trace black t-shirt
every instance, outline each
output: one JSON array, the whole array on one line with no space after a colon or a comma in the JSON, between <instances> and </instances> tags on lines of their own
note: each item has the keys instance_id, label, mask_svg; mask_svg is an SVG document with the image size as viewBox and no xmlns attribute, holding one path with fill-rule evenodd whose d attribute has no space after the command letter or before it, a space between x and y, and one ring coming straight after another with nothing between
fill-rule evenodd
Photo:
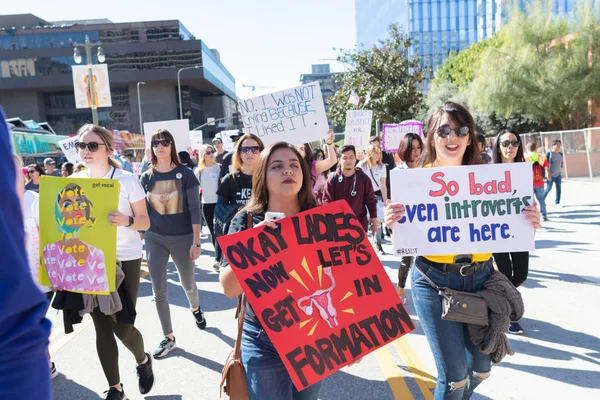
<instances>
[{"instance_id":1,"label":"black t-shirt","mask_svg":"<svg viewBox=\"0 0 600 400\"><path fill-rule=\"evenodd\" d=\"M223 163L223 158L229 153L225 151L224 153L220 154L217 153L216 158L215 156L216 163L221 164Z\"/></svg>"},{"instance_id":2,"label":"black t-shirt","mask_svg":"<svg viewBox=\"0 0 600 400\"><path fill-rule=\"evenodd\" d=\"M192 224L200 221L192 221L190 210L190 201L198 204L199 199L199 183L192 170L180 164L170 172L162 173L151 169L142 174L140 181L147 194L146 199L147 208L151 224L149 231L163 235L184 235L193 233ZM195 193L198 199L188 198L191 194Z\"/></svg>"},{"instance_id":3,"label":"black t-shirt","mask_svg":"<svg viewBox=\"0 0 600 400\"><path fill-rule=\"evenodd\" d=\"M250 200L252 193L252 176L239 172L235 174L235 180L233 175L227 174L223 180L217 191L217 195L224 199L229 204L237 204L241 206L246 205Z\"/></svg>"},{"instance_id":4,"label":"black t-shirt","mask_svg":"<svg viewBox=\"0 0 600 400\"><path fill-rule=\"evenodd\" d=\"M232 164L232 158L233 154L231 151L230 153L226 153L223 157L221 164L221 169L220 173L219 178L222 182L222 180L229 172L229 168Z\"/></svg>"}]
</instances>

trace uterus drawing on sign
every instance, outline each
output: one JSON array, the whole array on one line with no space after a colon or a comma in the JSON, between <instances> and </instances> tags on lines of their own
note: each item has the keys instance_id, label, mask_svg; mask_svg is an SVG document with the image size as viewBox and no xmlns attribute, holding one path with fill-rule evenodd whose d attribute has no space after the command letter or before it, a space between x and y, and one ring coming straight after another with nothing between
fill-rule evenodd
<instances>
[{"instance_id":1,"label":"uterus drawing on sign","mask_svg":"<svg viewBox=\"0 0 600 400\"><path fill-rule=\"evenodd\" d=\"M314 312L314 308L316 307L322 319L326 321L330 328L338 327L339 323L337 319L337 312L332 302L331 293L336 286L336 283L331 268L324 268L323 271L331 280L331 286L328 288L318 290L307 296L300 298L297 302L298 307L308 316L312 316Z\"/></svg>"}]
</instances>

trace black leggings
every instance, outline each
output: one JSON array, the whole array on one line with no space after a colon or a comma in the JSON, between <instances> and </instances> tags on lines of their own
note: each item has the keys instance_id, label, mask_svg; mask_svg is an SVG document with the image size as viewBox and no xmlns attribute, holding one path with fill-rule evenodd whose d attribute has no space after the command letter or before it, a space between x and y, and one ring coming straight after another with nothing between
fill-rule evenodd
<instances>
[{"instance_id":1,"label":"black leggings","mask_svg":"<svg viewBox=\"0 0 600 400\"><path fill-rule=\"evenodd\" d=\"M137 364L143 363L145 356L143 339L141 333L131 324L115 323L110 315L104 315L97 307L91 314L95 328L96 334L96 343L97 351L105 376L110 387L120 383L120 376L118 364L118 347L115 339L115 335L131 352L135 357ZM122 262L122 269L125 276L122 285L125 285L127 292L131 295L134 307L137 301L140 280L141 258L140 259Z\"/></svg>"},{"instance_id":2,"label":"black leggings","mask_svg":"<svg viewBox=\"0 0 600 400\"><path fill-rule=\"evenodd\" d=\"M398 286L401 288L405 288L405 286L410 268L414 260L414 257L410 256L404 256L406 257L402 257L399 267L398 272Z\"/></svg>"},{"instance_id":3,"label":"black leggings","mask_svg":"<svg viewBox=\"0 0 600 400\"><path fill-rule=\"evenodd\" d=\"M215 247L215 243L216 239L214 233L214 212L216 205L216 203L212 203L208 204L202 204L202 209L205 221L208 226L211 236L211 240L213 244L213 247Z\"/></svg>"},{"instance_id":4,"label":"black leggings","mask_svg":"<svg viewBox=\"0 0 600 400\"><path fill-rule=\"evenodd\" d=\"M494 253L493 255L499 270L502 273L508 278L515 287L519 287L527 278L528 274L529 252L515 252L513 253Z\"/></svg>"}]
</instances>

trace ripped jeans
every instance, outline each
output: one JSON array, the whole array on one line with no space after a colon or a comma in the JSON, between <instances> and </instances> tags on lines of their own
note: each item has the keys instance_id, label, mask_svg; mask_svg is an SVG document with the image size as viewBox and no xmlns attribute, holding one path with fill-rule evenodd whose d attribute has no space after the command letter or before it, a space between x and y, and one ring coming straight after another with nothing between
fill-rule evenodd
<instances>
[{"instance_id":1,"label":"ripped jeans","mask_svg":"<svg viewBox=\"0 0 600 400\"><path fill-rule=\"evenodd\" d=\"M469 337L467 325L460 323L441 320L442 306L441 298L436 291L423 277L416 267L411 272L412 294L414 305L435 360L438 376L434 397L435 400L466 400L470 398L475 388L488 376L491 369L491 356L483 354L474 346ZM475 292L483 289L493 270L492 262L488 261L484 269L472 276L463 277L457 274L447 273L427 265L417 258L415 265L440 287L448 287L452 289L470 292Z\"/></svg>"}]
</instances>

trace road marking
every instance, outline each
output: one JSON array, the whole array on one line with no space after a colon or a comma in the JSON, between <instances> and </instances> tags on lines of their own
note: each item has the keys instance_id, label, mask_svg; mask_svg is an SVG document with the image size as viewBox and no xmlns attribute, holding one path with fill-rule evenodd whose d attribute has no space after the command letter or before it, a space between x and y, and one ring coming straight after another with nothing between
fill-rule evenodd
<instances>
[{"instance_id":1,"label":"road marking","mask_svg":"<svg viewBox=\"0 0 600 400\"><path fill-rule=\"evenodd\" d=\"M92 322L92 318L87 314L83 319L82 323L74 325L74 331L70 334L65 334L65 336L61 338L61 340L55 343L50 343L49 348L49 352L51 356L55 354L68 343L89 326Z\"/></svg>"},{"instance_id":2,"label":"road marking","mask_svg":"<svg viewBox=\"0 0 600 400\"><path fill-rule=\"evenodd\" d=\"M140 275L140 280L144 279L145 278L149 275L149 271L146 269L142 269L142 271Z\"/></svg>"},{"instance_id":3,"label":"road marking","mask_svg":"<svg viewBox=\"0 0 600 400\"><path fill-rule=\"evenodd\" d=\"M436 383L432 376L425 372L425 368L421 360L410 344L408 342L406 336L404 336L394 341L394 344L402 359L414 378L425 399L426 400L433 400L432 390L435 390Z\"/></svg>"},{"instance_id":4,"label":"road marking","mask_svg":"<svg viewBox=\"0 0 600 400\"><path fill-rule=\"evenodd\" d=\"M387 346L377 349L374 353L378 361L395 399L414 400L414 398L403 377Z\"/></svg>"}]
</instances>

